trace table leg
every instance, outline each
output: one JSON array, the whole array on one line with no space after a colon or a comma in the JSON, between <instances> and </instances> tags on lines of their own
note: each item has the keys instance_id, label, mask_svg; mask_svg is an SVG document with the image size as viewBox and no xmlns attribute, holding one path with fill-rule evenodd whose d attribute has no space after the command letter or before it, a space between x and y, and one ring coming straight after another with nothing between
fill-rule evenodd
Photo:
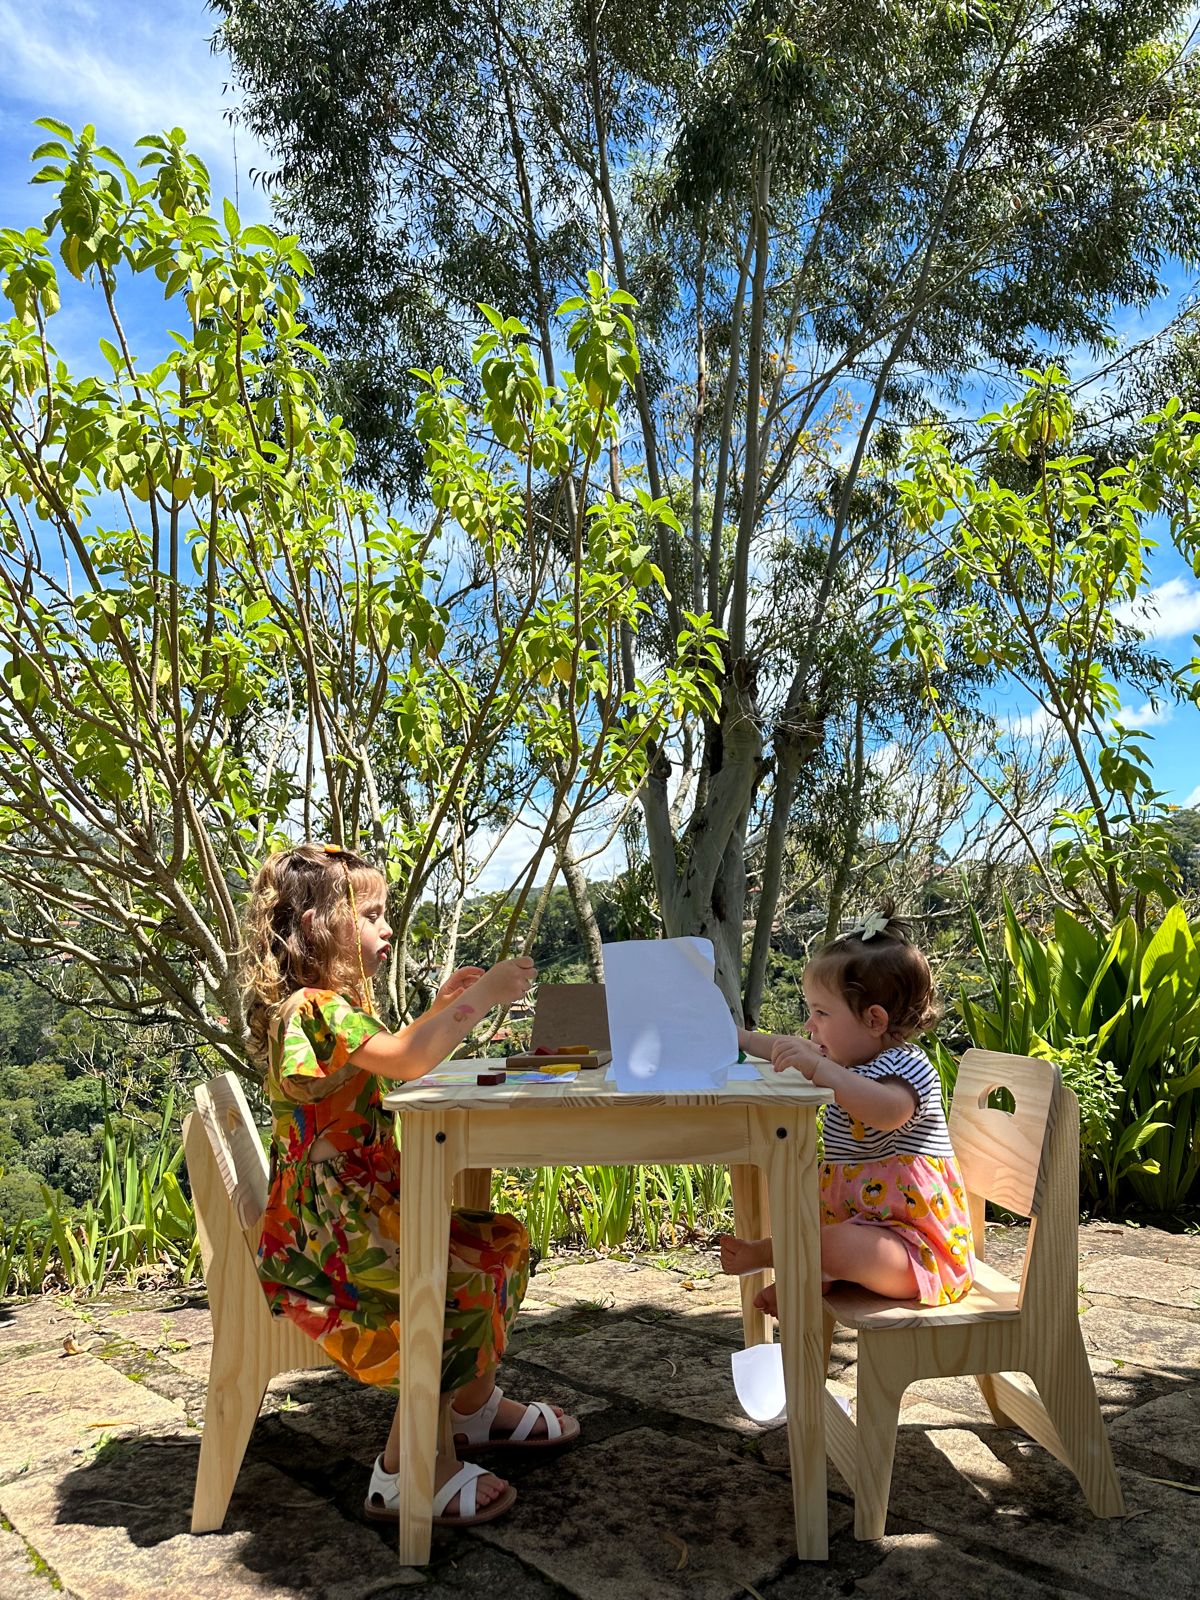
<instances>
[{"instance_id":1,"label":"table leg","mask_svg":"<svg viewBox=\"0 0 1200 1600\"><path fill-rule=\"evenodd\" d=\"M406 1565L424 1565L429 1561L432 1533L432 1506L438 1426L452 1180L465 1144L464 1113L453 1111L420 1112L402 1113L401 1169L398 1398L400 1407L399 1534L400 1560Z\"/></svg>"},{"instance_id":2,"label":"table leg","mask_svg":"<svg viewBox=\"0 0 1200 1600\"><path fill-rule=\"evenodd\" d=\"M752 1165L734 1165L729 1168L733 1200L735 1232L739 1237L753 1239L765 1238L770 1231L770 1222L766 1180L760 1168ZM768 1315L754 1307L754 1297L770 1281L767 1272L760 1272L740 1279L740 1285L745 1346L773 1342L773 1333Z\"/></svg>"},{"instance_id":3,"label":"table leg","mask_svg":"<svg viewBox=\"0 0 1200 1600\"><path fill-rule=\"evenodd\" d=\"M770 1212L773 1222L775 1276L787 1407L787 1421L798 1556L803 1560L824 1560L828 1552L828 1526L824 1413L825 1376L815 1115L811 1110L778 1107L754 1114L759 1126L757 1143L767 1175Z\"/></svg>"},{"instance_id":4,"label":"table leg","mask_svg":"<svg viewBox=\"0 0 1200 1600\"><path fill-rule=\"evenodd\" d=\"M492 1168L469 1168L459 1173L455 1180L454 1203L456 1207L467 1210L490 1211Z\"/></svg>"}]
</instances>

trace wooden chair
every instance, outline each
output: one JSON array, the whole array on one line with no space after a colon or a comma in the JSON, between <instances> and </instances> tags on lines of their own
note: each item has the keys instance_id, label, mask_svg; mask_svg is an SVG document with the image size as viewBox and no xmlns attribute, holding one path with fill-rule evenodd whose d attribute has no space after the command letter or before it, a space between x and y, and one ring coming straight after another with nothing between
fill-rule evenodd
<instances>
[{"instance_id":1,"label":"wooden chair","mask_svg":"<svg viewBox=\"0 0 1200 1600\"><path fill-rule=\"evenodd\" d=\"M268 1163L240 1083L234 1073L225 1073L195 1089L196 1111L184 1119L183 1138L213 1326L213 1345L191 1525L192 1534L221 1528L268 1382L279 1373L337 1365L295 1323L271 1315L255 1266L268 1190ZM443 1396L439 1409L439 1450L455 1455L448 1396Z\"/></svg>"},{"instance_id":2,"label":"wooden chair","mask_svg":"<svg viewBox=\"0 0 1200 1600\"><path fill-rule=\"evenodd\" d=\"M1078 1102L1045 1061L972 1049L962 1057L948 1125L968 1194L978 1265L975 1287L957 1304L928 1308L890 1302L854 1286L833 1289L826 1297L826 1362L836 1323L857 1329L858 1365L856 1421L826 1394L827 1451L855 1495L855 1537L870 1540L884 1535L901 1395L910 1383L928 1377L974 1375L997 1426L1022 1428L1073 1472L1096 1516L1121 1516L1124 1505L1088 1362L1077 1311L1079 1135ZM1019 1285L982 1260L986 1198L1031 1219ZM990 1092L1007 1088L1016 1108L1012 1114L988 1106Z\"/></svg>"},{"instance_id":3,"label":"wooden chair","mask_svg":"<svg viewBox=\"0 0 1200 1600\"><path fill-rule=\"evenodd\" d=\"M191 1523L193 1534L220 1529L268 1382L280 1372L334 1365L317 1344L292 1322L271 1316L255 1265L268 1184L267 1162L240 1083L233 1073L225 1073L195 1089L196 1110L184 1120L183 1136L213 1326L213 1341L204 1424Z\"/></svg>"}]
</instances>

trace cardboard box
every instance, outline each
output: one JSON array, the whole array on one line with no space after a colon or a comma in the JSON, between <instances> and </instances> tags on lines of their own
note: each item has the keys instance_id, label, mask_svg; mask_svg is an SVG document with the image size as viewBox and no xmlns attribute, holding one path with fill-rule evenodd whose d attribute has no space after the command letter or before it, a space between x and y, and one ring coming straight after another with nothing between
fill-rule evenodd
<instances>
[{"instance_id":1,"label":"cardboard box","mask_svg":"<svg viewBox=\"0 0 1200 1600\"><path fill-rule=\"evenodd\" d=\"M530 1052L510 1055L506 1062L511 1070L536 1070L554 1066L594 1069L606 1066L611 1060L607 1010L604 985L588 984L554 984L542 982L538 985ZM559 1053L564 1047L582 1047L584 1052ZM536 1054L539 1046L551 1053Z\"/></svg>"}]
</instances>

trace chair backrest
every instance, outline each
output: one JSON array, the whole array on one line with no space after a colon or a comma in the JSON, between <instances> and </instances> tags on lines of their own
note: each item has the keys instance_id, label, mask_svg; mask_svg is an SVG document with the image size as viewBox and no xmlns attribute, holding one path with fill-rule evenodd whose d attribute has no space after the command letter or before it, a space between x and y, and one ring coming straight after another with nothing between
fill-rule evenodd
<instances>
[{"instance_id":1,"label":"chair backrest","mask_svg":"<svg viewBox=\"0 0 1200 1600\"><path fill-rule=\"evenodd\" d=\"M266 1207L268 1180L267 1161L241 1085L233 1072L227 1072L195 1088L196 1107L227 1194L241 1227L248 1231L256 1227Z\"/></svg>"},{"instance_id":2,"label":"chair backrest","mask_svg":"<svg viewBox=\"0 0 1200 1600\"><path fill-rule=\"evenodd\" d=\"M947 1125L968 1193L980 1201L990 1200L1025 1217L1035 1217L1040 1209L1055 1118L1060 1100L1060 1076L1057 1068L1047 1061L973 1048L962 1056ZM988 1105L989 1096L995 1089L1007 1089L1015 1105L1012 1113Z\"/></svg>"}]
</instances>

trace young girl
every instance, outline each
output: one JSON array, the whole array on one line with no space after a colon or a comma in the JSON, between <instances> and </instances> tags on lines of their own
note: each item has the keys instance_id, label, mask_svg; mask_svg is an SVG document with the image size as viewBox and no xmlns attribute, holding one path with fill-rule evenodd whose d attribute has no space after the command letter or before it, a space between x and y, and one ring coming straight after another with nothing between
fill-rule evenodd
<instances>
[{"instance_id":1,"label":"young girl","mask_svg":"<svg viewBox=\"0 0 1200 1600\"><path fill-rule=\"evenodd\" d=\"M255 880L247 921L247 1007L252 1053L264 1065L272 1116L271 1180L257 1265L272 1311L296 1321L351 1376L368 1383L394 1387L398 1372L398 1261L400 1162L390 1115L383 1109L379 1079L410 1081L428 1072L461 1042L489 1009L522 998L537 976L528 957L502 961L489 971L463 967L443 985L428 1013L393 1035L373 1015L371 980L387 961L391 932L385 917L385 880L368 862L337 847L306 845L269 856ZM579 1433L578 1423L542 1401L523 1406L504 1399L494 1375L528 1282L528 1235L513 1216L457 1210L452 1213L442 1372L442 1391L453 1395L451 1414L456 1444L531 1448L566 1443ZM435 1522L463 1524L491 1520L514 1503L516 1489L481 1468L439 1456L435 1478ZM398 1512L399 1413L376 1462L364 1507L369 1518L394 1519Z\"/></svg>"},{"instance_id":2,"label":"young girl","mask_svg":"<svg viewBox=\"0 0 1200 1600\"><path fill-rule=\"evenodd\" d=\"M823 1283L846 1279L889 1298L936 1306L961 1299L973 1282L974 1258L966 1196L944 1118L938 1075L926 1056L910 1042L935 1016L930 966L889 907L826 946L804 968L803 987L809 1011L808 1040L739 1030L739 1043L747 1052L769 1058L776 1071L798 1069L813 1083L833 1090L836 1102L824 1111L824 1159L820 1166ZM771 1239L751 1241L724 1235L720 1241L722 1265L727 1273L746 1274L772 1265ZM756 1297L756 1306L777 1315L775 1288L770 1285Z\"/></svg>"}]
</instances>

